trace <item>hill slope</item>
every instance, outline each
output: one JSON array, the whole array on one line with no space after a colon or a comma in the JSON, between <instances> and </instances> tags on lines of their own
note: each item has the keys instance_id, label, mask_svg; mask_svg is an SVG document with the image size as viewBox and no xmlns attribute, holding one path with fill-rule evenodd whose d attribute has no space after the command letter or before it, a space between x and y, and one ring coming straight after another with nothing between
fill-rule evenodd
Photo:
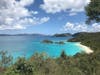
<instances>
[{"instance_id":1,"label":"hill slope","mask_svg":"<svg viewBox=\"0 0 100 75\"><path fill-rule=\"evenodd\" d=\"M74 42L80 42L85 45L90 47L94 50L100 50L100 32L95 33L91 33L81 32L82 33L77 33L72 36L75 37L67 41Z\"/></svg>"}]
</instances>

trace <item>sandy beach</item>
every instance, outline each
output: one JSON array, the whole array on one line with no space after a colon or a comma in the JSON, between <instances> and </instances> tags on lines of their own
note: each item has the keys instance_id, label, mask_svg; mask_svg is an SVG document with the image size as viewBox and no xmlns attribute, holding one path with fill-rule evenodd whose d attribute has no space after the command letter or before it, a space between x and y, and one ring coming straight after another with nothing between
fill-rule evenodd
<instances>
[{"instance_id":1,"label":"sandy beach","mask_svg":"<svg viewBox=\"0 0 100 75\"><path fill-rule=\"evenodd\" d=\"M80 43L76 44L82 48L82 52L83 51L88 54L93 53L93 51L94 50L90 49L90 47L88 47L84 45L83 45Z\"/></svg>"}]
</instances>

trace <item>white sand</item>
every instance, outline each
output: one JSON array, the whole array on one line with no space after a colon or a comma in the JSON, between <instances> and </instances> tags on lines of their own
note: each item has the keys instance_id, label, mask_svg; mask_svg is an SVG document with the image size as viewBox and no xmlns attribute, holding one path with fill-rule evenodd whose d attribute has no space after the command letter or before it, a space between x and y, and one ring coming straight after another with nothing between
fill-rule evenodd
<instances>
[{"instance_id":1,"label":"white sand","mask_svg":"<svg viewBox=\"0 0 100 75\"><path fill-rule=\"evenodd\" d=\"M79 44L75 44L81 47L82 49L82 51L86 52L88 54L93 53L93 50L89 49L91 48L84 45L81 44L81 43L77 43Z\"/></svg>"}]
</instances>

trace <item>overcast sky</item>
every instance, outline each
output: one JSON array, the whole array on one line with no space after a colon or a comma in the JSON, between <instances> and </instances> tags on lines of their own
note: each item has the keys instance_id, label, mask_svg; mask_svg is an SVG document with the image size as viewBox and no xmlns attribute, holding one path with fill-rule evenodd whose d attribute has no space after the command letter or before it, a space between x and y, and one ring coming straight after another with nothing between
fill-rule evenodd
<instances>
[{"instance_id":1,"label":"overcast sky","mask_svg":"<svg viewBox=\"0 0 100 75\"><path fill-rule=\"evenodd\" d=\"M35 33L48 34L63 33L67 32L66 33L86 32L95 32L100 31L100 24L96 23L94 23L90 25L86 25L85 23L87 16L86 17L84 7L91 1L89 0L0 0L0 34L11 33L9 34L24 33Z\"/></svg>"}]
</instances>

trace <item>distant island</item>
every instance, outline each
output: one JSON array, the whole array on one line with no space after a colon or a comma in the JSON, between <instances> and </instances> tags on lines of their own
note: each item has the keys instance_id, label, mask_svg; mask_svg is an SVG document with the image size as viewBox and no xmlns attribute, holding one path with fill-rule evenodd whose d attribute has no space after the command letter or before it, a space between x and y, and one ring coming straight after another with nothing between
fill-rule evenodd
<instances>
[{"instance_id":1,"label":"distant island","mask_svg":"<svg viewBox=\"0 0 100 75\"><path fill-rule=\"evenodd\" d=\"M73 35L69 33L62 33L60 34L55 34L52 36L59 37L67 37Z\"/></svg>"},{"instance_id":2,"label":"distant island","mask_svg":"<svg viewBox=\"0 0 100 75\"><path fill-rule=\"evenodd\" d=\"M25 33L21 34L0 34L0 36L46 36L59 37L65 37L72 36L72 34L68 33L64 33L51 35L39 34L34 33L30 34Z\"/></svg>"},{"instance_id":3,"label":"distant island","mask_svg":"<svg viewBox=\"0 0 100 75\"><path fill-rule=\"evenodd\" d=\"M48 35L40 34L36 34L32 33L34 34L0 34L0 36L50 36Z\"/></svg>"}]
</instances>

